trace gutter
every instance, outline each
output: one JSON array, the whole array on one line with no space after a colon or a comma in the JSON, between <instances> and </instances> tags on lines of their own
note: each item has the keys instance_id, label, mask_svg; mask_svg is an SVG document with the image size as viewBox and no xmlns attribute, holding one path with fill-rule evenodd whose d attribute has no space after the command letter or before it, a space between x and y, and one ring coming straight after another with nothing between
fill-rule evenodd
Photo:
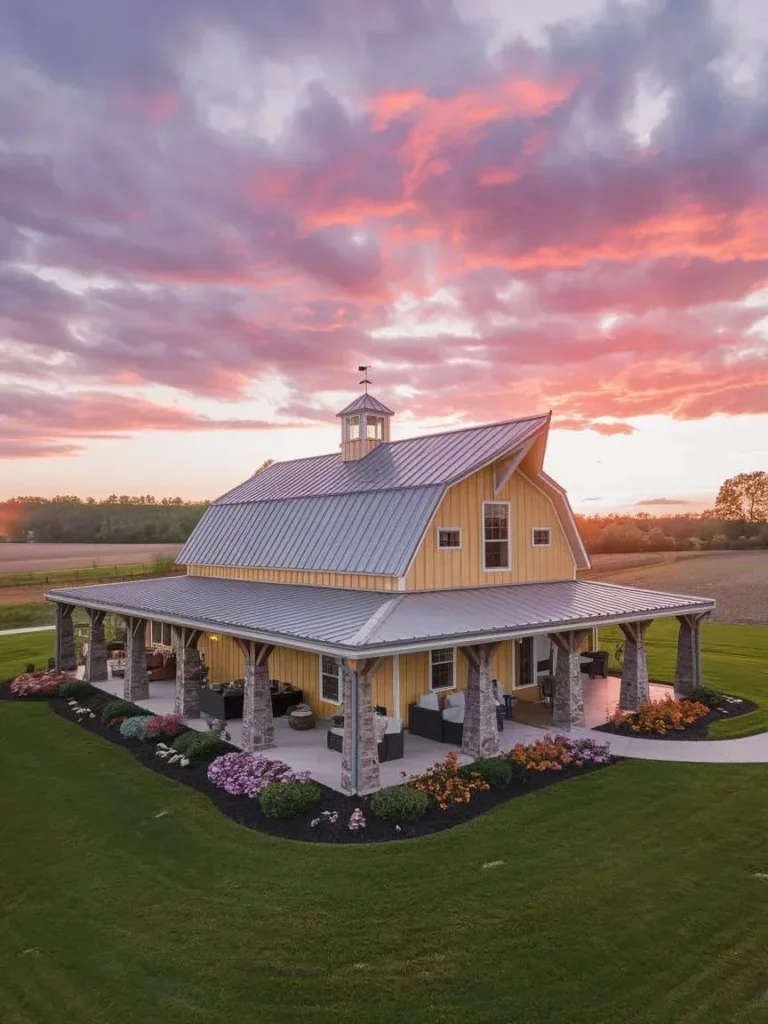
<instances>
[{"instance_id":1,"label":"gutter","mask_svg":"<svg viewBox=\"0 0 768 1024\"><path fill-rule=\"evenodd\" d=\"M715 611L715 601L701 601L697 603L635 613L623 613L510 628L504 627L470 633L441 634L416 640L395 640L377 644L356 646L352 644L324 642L295 635L287 635L274 631L261 631L208 620L194 619L134 608L119 607L95 601L83 602L67 598L63 592L56 594L52 592L44 596L54 603L73 604L114 614L151 619L163 615L157 620L170 624L304 651L355 660L426 651L438 646L467 646L509 639L618 624L630 621L649 621L686 614L698 614ZM356 635L369 633L369 629L365 628Z\"/></svg>"}]
</instances>

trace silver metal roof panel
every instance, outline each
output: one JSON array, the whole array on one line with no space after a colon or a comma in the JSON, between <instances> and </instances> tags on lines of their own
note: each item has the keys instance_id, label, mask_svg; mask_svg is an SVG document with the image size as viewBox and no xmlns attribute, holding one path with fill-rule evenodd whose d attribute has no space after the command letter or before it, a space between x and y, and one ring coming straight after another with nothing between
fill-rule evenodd
<instances>
[{"instance_id":1,"label":"silver metal roof panel","mask_svg":"<svg viewBox=\"0 0 768 1024\"><path fill-rule=\"evenodd\" d=\"M478 643L487 640L691 612L709 612L715 608L714 600L586 581L566 581L407 594L335 588L301 586L186 576L167 578L54 590L47 595L51 600L133 614L278 643L358 657L443 646Z\"/></svg>"},{"instance_id":2,"label":"silver metal roof panel","mask_svg":"<svg viewBox=\"0 0 768 1024\"><path fill-rule=\"evenodd\" d=\"M176 559L179 564L272 568L294 570L402 576L442 496L443 488L434 486L396 490L297 498L291 500L215 504L209 507Z\"/></svg>"}]
</instances>

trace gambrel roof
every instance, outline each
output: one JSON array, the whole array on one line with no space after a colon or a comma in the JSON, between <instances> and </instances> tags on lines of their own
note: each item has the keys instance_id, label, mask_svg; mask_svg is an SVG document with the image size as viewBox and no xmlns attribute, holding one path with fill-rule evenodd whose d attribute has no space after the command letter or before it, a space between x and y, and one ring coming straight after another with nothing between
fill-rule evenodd
<instances>
[{"instance_id":1,"label":"gambrel roof","mask_svg":"<svg viewBox=\"0 0 768 1024\"><path fill-rule=\"evenodd\" d=\"M270 568L287 570L403 576L447 487L520 447L547 427L548 416L538 416L381 444L363 459L345 462L339 453L273 464L212 503L179 554L177 564Z\"/></svg>"}]
</instances>

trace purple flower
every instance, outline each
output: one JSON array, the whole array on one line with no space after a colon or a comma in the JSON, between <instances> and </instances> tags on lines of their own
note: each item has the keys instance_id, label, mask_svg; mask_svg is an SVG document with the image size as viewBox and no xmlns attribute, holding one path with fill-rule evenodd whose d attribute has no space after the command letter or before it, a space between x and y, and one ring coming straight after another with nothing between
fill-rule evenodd
<instances>
[{"instance_id":1,"label":"purple flower","mask_svg":"<svg viewBox=\"0 0 768 1024\"><path fill-rule=\"evenodd\" d=\"M310 772L304 771L294 772L289 765L278 760L268 759L259 753L227 753L215 759L210 765L207 773L209 781L215 786L224 790L232 795L255 797L269 784L275 782L306 782L311 780Z\"/></svg>"}]
</instances>

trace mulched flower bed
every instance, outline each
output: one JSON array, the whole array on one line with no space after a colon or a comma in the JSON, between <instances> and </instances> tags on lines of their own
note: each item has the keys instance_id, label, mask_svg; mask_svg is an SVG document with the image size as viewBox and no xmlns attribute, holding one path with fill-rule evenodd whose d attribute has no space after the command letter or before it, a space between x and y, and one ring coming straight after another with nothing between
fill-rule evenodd
<instances>
[{"instance_id":1,"label":"mulched flower bed","mask_svg":"<svg viewBox=\"0 0 768 1024\"><path fill-rule=\"evenodd\" d=\"M609 723L594 728L595 731L609 734L661 741L698 741L712 739L707 734L710 725L715 722L732 719L752 712L758 709L758 705L748 700L727 695L723 695L723 703L681 731L670 731L663 735L651 732L633 732L627 727L615 726Z\"/></svg>"},{"instance_id":2,"label":"mulched flower bed","mask_svg":"<svg viewBox=\"0 0 768 1024\"><path fill-rule=\"evenodd\" d=\"M399 823L377 819L371 809L371 798L346 796L318 783L323 795L320 802L298 817L287 819L268 818L262 813L258 799L232 795L212 785L207 776L208 762L194 763L185 768L170 764L156 755L156 743L125 739L117 728L108 728L101 723L100 713L105 704L114 700L114 696L97 690L93 695L78 700L93 710L97 717L77 719L64 698L47 699L51 710L59 716L128 750L141 765L206 795L222 813L243 826L283 838L308 842L359 843L382 842L422 836L446 830L482 814L507 801L548 787L556 783L604 769L607 765L586 765L580 768L565 768L559 771L529 772L524 779L513 778L508 786L474 793L469 804L454 805L443 811L433 807L418 821ZM358 832L348 829L349 818L357 808L361 808L367 826ZM14 698L9 694L7 684L0 687L0 698L23 702L42 698ZM338 824L331 824L323 820L323 812L338 812ZM313 828L309 823L314 819L321 819L321 825ZM238 750L225 743L226 752Z\"/></svg>"}]
</instances>

